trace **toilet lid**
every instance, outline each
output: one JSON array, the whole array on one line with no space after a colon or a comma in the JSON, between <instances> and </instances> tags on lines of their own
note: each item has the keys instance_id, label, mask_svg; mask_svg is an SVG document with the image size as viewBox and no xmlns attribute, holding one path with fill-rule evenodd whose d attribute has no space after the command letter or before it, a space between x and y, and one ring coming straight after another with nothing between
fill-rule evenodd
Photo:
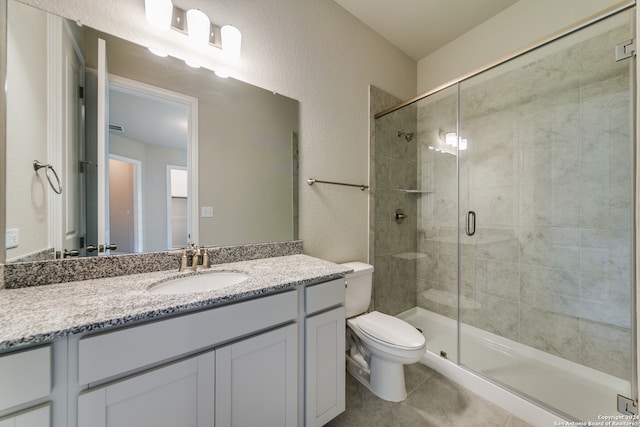
<instances>
[{"instance_id":1,"label":"toilet lid","mask_svg":"<svg viewBox=\"0 0 640 427\"><path fill-rule=\"evenodd\" d=\"M425 345L425 341L424 336L415 328L406 322L398 318L375 311L373 312L357 317L358 326L362 332L370 336L375 339L391 344L398 347L411 348L419 348Z\"/></svg>"}]
</instances>

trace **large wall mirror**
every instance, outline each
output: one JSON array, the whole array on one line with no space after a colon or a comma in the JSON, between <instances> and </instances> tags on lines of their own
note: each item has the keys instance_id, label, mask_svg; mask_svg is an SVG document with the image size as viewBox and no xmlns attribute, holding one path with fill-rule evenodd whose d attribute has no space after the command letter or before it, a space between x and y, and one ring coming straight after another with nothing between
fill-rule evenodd
<instances>
[{"instance_id":1,"label":"large wall mirror","mask_svg":"<svg viewBox=\"0 0 640 427\"><path fill-rule=\"evenodd\" d=\"M190 242L211 246L293 240L297 238L297 157L298 101L235 80L218 78L210 70L195 68L176 58L155 56L148 49L12 0L7 0L7 43L3 53L7 57L6 128L2 132L6 138L6 262L51 259L57 257L158 251L185 247Z\"/></svg>"}]
</instances>

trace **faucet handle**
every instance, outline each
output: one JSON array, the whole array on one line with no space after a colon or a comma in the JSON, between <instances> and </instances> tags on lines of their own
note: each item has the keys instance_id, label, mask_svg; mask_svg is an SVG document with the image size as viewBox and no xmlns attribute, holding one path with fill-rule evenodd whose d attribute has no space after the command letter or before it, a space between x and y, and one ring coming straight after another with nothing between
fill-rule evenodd
<instances>
[{"instance_id":1,"label":"faucet handle","mask_svg":"<svg viewBox=\"0 0 640 427\"><path fill-rule=\"evenodd\" d=\"M211 266L211 264L209 254L207 249L203 247L202 252L203 260L202 264L203 268L210 268Z\"/></svg>"},{"instance_id":2,"label":"faucet handle","mask_svg":"<svg viewBox=\"0 0 640 427\"><path fill-rule=\"evenodd\" d=\"M181 272L185 270L188 266L188 262L187 251L185 250L183 250L181 258L180 266L178 271Z\"/></svg>"}]
</instances>

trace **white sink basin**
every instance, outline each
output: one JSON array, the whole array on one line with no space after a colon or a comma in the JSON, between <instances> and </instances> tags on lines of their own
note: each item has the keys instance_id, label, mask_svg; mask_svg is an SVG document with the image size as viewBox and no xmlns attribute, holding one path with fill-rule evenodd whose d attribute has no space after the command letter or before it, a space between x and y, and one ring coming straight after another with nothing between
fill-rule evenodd
<instances>
[{"instance_id":1,"label":"white sink basin","mask_svg":"<svg viewBox=\"0 0 640 427\"><path fill-rule=\"evenodd\" d=\"M230 272L215 272L211 273L191 275L175 279L155 285L149 288L149 292L157 294L183 294L197 292L205 292L224 288L238 284L248 279L248 276L240 273Z\"/></svg>"}]
</instances>

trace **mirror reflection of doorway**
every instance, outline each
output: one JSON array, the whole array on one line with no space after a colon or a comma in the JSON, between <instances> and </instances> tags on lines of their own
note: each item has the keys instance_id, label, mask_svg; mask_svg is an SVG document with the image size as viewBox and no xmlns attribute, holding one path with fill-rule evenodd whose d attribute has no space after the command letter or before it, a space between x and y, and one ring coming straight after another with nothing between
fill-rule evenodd
<instances>
[{"instance_id":1,"label":"mirror reflection of doorway","mask_svg":"<svg viewBox=\"0 0 640 427\"><path fill-rule=\"evenodd\" d=\"M136 160L110 154L109 165L109 206L110 240L114 242L118 242L116 250L111 252L130 253L141 251L142 231L142 225L140 221L141 214L140 209L141 180L140 178L141 162Z\"/></svg>"},{"instance_id":2,"label":"mirror reflection of doorway","mask_svg":"<svg viewBox=\"0 0 640 427\"><path fill-rule=\"evenodd\" d=\"M187 168L179 166L167 165L168 193L167 213L168 233L168 248L184 248L188 246L189 240L187 224L188 224L188 206L187 202L188 188L188 173Z\"/></svg>"},{"instance_id":3,"label":"mirror reflection of doorway","mask_svg":"<svg viewBox=\"0 0 640 427\"><path fill-rule=\"evenodd\" d=\"M189 201L187 181L188 151L194 144L190 126L190 111L195 111L197 100L143 83L111 75L109 89L109 156L118 160L129 159L129 163L138 162L137 206L133 209L122 204L117 208L109 207L109 215L114 215L114 210L119 209L120 218L109 218L110 242L117 245L117 253L149 252L166 250L175 247L186 247L189 223L187 214ZM168 182L165 177L169 166L182 169L185 177L184 191L174 200L167 196L169 188L160 183ZM125 189L122 195L112 182L126 179L132 173L123 168L123 172L109 171L109 202L123 203L131 199L131 192ZM185 213L174 218L167 213L183 209ZM138 220L133 220L127 211L135 212ZM172 234L182 233L182 239L172 238ZM126 188L132 188L130 182ZM114 226L121 230L114 230Z\"/></svg>"}]
</instances>

